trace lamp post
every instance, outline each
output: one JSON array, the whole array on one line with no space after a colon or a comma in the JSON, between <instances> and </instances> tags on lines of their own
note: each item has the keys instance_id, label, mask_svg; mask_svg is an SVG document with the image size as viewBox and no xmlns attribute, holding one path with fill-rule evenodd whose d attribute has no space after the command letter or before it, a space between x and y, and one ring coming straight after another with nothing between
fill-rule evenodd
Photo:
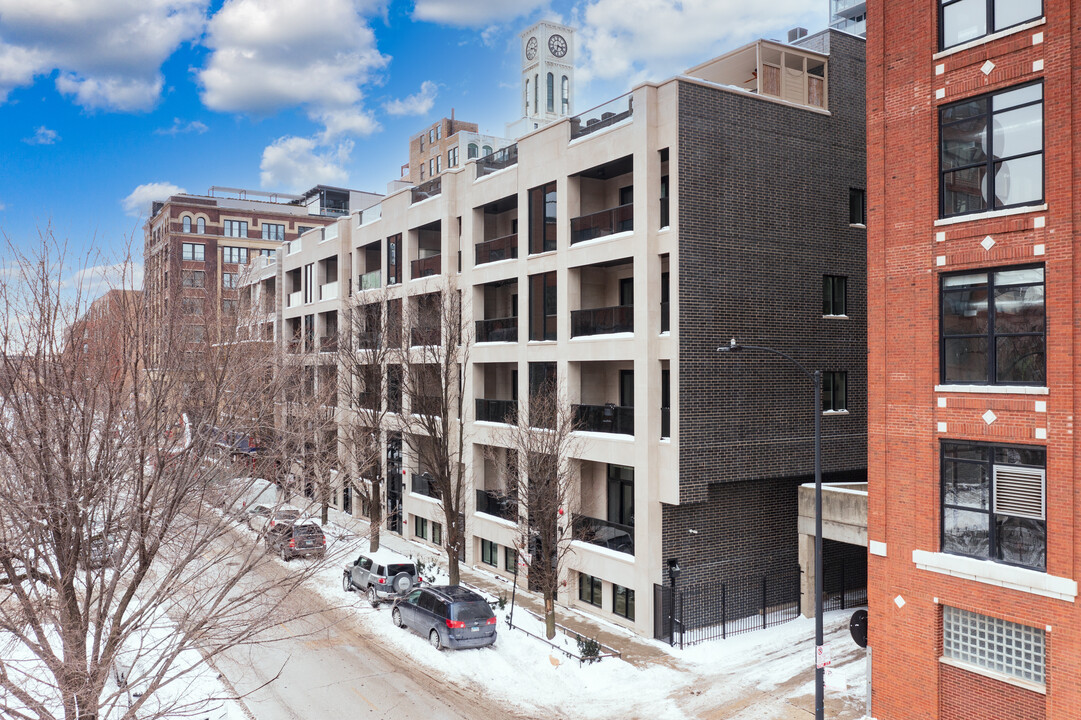
<instances>
[{"instance_id":1,"label":"lamp post","mask_svg":"<svg viewBox=\"0 0 1081 720\"><path fill-rule=\"evenodd\" d=\"M733 338L728 345L717 348L717 352L725 352L756 351L770 353L787 359L812 380L814 388L814 465L815 487L815 554L814 561L815 583L815 631L816 653L815 689L815 720L824 720L824 668L818 665L818 649L823 646L823 604L822 497L821 466L821 371L809 369L785 353L769 347L740 344Z\"/></svg>"}]
</instances>

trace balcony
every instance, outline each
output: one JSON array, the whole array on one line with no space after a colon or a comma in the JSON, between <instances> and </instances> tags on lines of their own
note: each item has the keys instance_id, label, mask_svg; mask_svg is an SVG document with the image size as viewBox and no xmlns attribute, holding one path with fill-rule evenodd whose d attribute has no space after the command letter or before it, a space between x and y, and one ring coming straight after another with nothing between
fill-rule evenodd
<instances>
[{"instance_id":1,"label":"balcony","mask_svg":"<svg viewBox=\"0 0 1081 720\"><path fill-rule=\"evenodd\" d=\"M495 342L518 342L518 317L511 317L476 321L476 343Z\"/></svg>"},{"instance_id":2,"label":"balcony","mask_svg":"<svg viewBox=\"0 0 1081 720\"><path fill-rule=\"evenodd\" d=\"M324 284L319 287L319 300L334 300L338 298L338 281Z\"/></svg>"},{"instance_id":3,"label":"balcony","mask_svg":"<svg viewBox=\"0 0 1081 720\"><path fill-rule=\"evenodd\" d=\"M365 290L378 289L381 284L381 270L376 270L363 274L359 277L358 284L361 291Z\"/></svg>"},{"instance_id":4,"label":"balcony","mask_svg":"<svg viewBox=\"0 0 1081 720\"><path fill-rule=\"evenodd\" d=\"M302 291L295 291L297 292L290 293L287 298L287 307L296 307L302 305Z\"/></svg>"},{"instance_id":5,"label":"balcony","mask_svg":"<svg viewBox=\"0 0 1081 720\"><path fill-rule=\"evenodd\" d=\"M418 474L414 473L411 479L411 492L420 495L435 499L439 499L439 494L435 487L435 481L429 473Z\"/></svg>"},{"instance_id":6,"label":"balcony","mask_svg":"<svg viewBox=\"0 0 1081 720\"><path fill-rule=\"evenodd\" d=\"M571 244L582 242L619 233L633 230L633 202L616 207L571 219Z\"/></svg>"},{"instance_id":7,"label":"balcony","mask_svg":"<svg viewBox=\"0 0 1081 720\"><path fill-rule=\"evenodd\" d=\"M518 257L518 234L511 234L475 245L475 266L507 259L513 259Z\"/></svg>"},{"instance_id":8,"label":"balcony","mask_svg":"<svg viewBox=\"0 0 1081 720\"><path fill-rule=\"evenodd\" d=\"M475 421L516 424L518 403L513 400L493 400L478 398L475 400L476 406Z\"/></svg>"},{"instance_id":9,"label":"balcony","mask_svg":"<svg viewBox=\"0 0 1081 720\"><path fill-rule=\"evenodd\" d=\"M518 160L518 151L517 144L513 144L488 155L478 159L476 163L476 176L478 179L491 173L517 164Z\"/></svg>"},{"instance_id":10,"label":"balcony","mask_svg":"<svg viewBox=\"0 0 1081 720\"><path fill-rule=\"evenodd\" d=\"M437 417L441 416L442 401L440 396L429 396L421 395L413 397L412 401L411 410L412 414L417 415L423 415Z\"/></svg>"},{"instance_id":11,"label":"balcony","mask_svg":"<svg viewBox=\"0 0 1081 720\"><path fill-rule=\"evenodd\" d=\"M441 194L441 176L438 176L420 185L411 188L411 204L419 202Z\"/></svg>"},{"instance_id":12,"label":"balcony","mask_svg":"<svg viewBox=\"0 0 1081 720\"><path fill-rule=\"evenodd\" d=\"M338 337L336 333L331 335L327 335L320 338L319 346L320 352L336 352L338 348Z\"/></svg>"},{"instance_id":13,"label":"balcony","mask_svg":"<svg viewBox=\"0 0 1081 720\"><path fill-rule=\"evenodd\" d=\"M426 346L434 346L440 344L440 327L413 327L411 330L411 346L417 347Z\"/></svg>"},{"instance_id":14,"label":"balcony","mask_svg":"<svg viewBox=\"0 0 1081 720\"><path fill-rule=\"evenodd\" d=\"M573 405L572 408L580 430L592 432L601 432L630 435L634 436L634 407L618 406L614 404L604 405Z\"/></svg>"},{"instance_id":15,"label":"balcony","mask_svg":"<svg viewBox=\"0 0 1081 720\"><path fill-rule=\"evenodd\" d=\"M288 346L288 351L291 353L300 353L302 350L302 341L299 339L294 339L289 341Z\"/></svg>"},{"instance_id":16,"label":"balcony","mask_svg":"<svg viewBox=\"0 0 1081 720\"><path fill-rule=\"evenodd\" d=\"M631 304L611 307L571 311L571 337L618 333L634 333L634 308Z\"/></svg>"},{"instance_id":17,"label":"balcony","mask_svg":"<svg viewBox=\"0 0 1081 720\"><path fill-rule=\"evenodd\" d=\"M378 332L372 331L361 331L356 334L357 349L368 350L379 347L380 337Z\"/></svg>"},{"instance_id":18,"label":"balcony","mask_svg":"<svg viewBox=\"0 0 1081 720\"><path fill-rule=\"evenodd\" d=\"M511 499L495 491L476 489L476 511L516 523L518 522L518 504Z\"/></svg>"},{"instance_id":19,"label":"balcony","mask_svg":"<svg viewBox=\"0 0 1081 720\"><path fill-rule=\"evenodd\" d=\"M634 555L634 527L582 515L575 515L573 519L572 531L573 539L585 542L616 551Z\"/></svg>"},{"instance_id":20,"label":"balcony","mask_svg":"<svg viewBox=\"0 0 1081 720\"><path fill-rule=\"evenodd\" d=\"M378 393L374 392L365 392L363 391L356 394L356 406L361 409L372 410L370 411L378 410Z\"/></svg>"},{"instance_id":21,"label":"balcony","mask_svg":"<svg viewBox=\"0 0 1081 720\"><path fill-rule=\"evenodd\" d=\"M416 279L439 274L441 271L441 255L437 254L429 257L411 261L411 279Z\"/></svg>"},{"instance_id":22,"label":"balcony","mask_svg":"<svg viewBox=\"0 0 1081 720\"><path fill-rule=\"evenodd\" d=\"M633 112L633 95L629 93L596 107L570 119L570 136L571 140L593 133L617 123L632 116Z\"/></svg>"}]
</instances>

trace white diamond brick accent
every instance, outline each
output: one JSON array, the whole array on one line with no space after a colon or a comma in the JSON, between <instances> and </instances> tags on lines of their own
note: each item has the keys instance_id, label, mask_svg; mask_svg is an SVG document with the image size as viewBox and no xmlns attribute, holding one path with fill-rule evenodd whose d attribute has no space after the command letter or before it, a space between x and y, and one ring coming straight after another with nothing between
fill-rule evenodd
<instances>
[{"instance_id":1,"label":"white diamond brick accent","mask_svg":"<svg viewBox=\"0 0 1081 720\"><path fill-rule=\"evenodd\" d=\"M936 75L940 75L944 74L945 70L945 63L941 63L936 65L935 72Z\"/></svg>"},{"instance_id":2,"label":"white diamond brick accent","mask_svg":"<svg viewBox=\"0 0 1081 720\"><path fill-rule=\"evenodd\" d=\"M996 66L991 60L987 60L980 68L984 75L988 75L994 70Z\"/></svg>"},{"instance_id":3,"label":"white diamond brick accent","mask_svg":"<svg viewBox=\"0 0 1081 720\"><path fill-rule=\"evenodd\" d=\"M1046 224L1046 216L1038 216L1034 218L1034 228L1044 228Z\"/></svg>"},{"instance_id":4,"label":"white diamond brick accent","mask_svg":"<svg viewBox=\"0 0 1081 720\"><path fill-rule=\"evenodd\" d=\"M937 256L936 259L936 265L939 266L945 266L946 264L946 257L944 256Z\"/></svg>"},{"instance_id":5,"label":"white diamond brick accent","mask_svg":"<svg viewBox=\"0 0 1081 720\"><path fill-rule=\"evenodd\" d=\"M1047 439L1047 428L1036 428L1035 431L1035 439Z\"/></svg>"},{"instance_id":6,"label":"white diamond brick accent","mask_svg":"<svg viewBox=\"0 0 1081 720\"><path fill-rule=\"evenodd\" d=\"M1047 405L1046 401L1035 401L1035 412L1045 413L1047 410Z\"/></svg>"},{"instance_id":7,"label":"white diamond brick accent","mask_svg":"<svg viewBox=\"0 0 1081 720\"><path fill-rule=\"evenodd\" d=\"M990 409L982 415L982 419L989 425L993 424L997 419L997 415Z\"/></svg>"},{"instance_id":8,"label":"white diamond brick accent","mask_svg":"<svg viewBox=\"0 0 1081 720\"><path fill-rule=\"evenodd\" d=\"M1045 254L1045 244L1038 244L1033 246L1034 255L1041 256Z\"/></svg>"},{"instance_id":9,"label":"white diamond brick accent","mask_svg":"<svg viewBox=\"0 0 1081 720\"><path fill-rule=\"evenodd\" d=\"M936 242L944 242L946 239L946 235L945 231L937 231L936 234Z\"/></svg>"},{"instance_id":10,"label":"white diamond brick accent","mask_svg":"<svg viewBox=\"0 0 1081 720\"><path fill-rule=\"evenodd\" d=\"M996 244L993 238L989 234L980 243L983 248L988 251Z\"/></svg>"},{"instance_id":11,"label":"white diamond brick accent","mask_svg":"<svg viewBox=\"0 0 1081 720\"><path fill-rule=\"evenodd\" d=\"M901 608L907 603L901 595L897 595L894 600L894 602L898 608Z\"/></svg>"},{"instance_id":12,"label":"white diamond brick accent","mask_svg":"<svg viewBox=\"0 0 1081 720\"><path fill-rule=\"evenodd\" d=\"M945 88L940 88L936 90L936 99L942 99L944 98L946 93Z\"/></svg>"},{"instance_id":13,"label":"white diamond brick accent","mask_svg":"<svg viewBox=\"0 0 1081 720\"><path fill-rule=\"evenodd\" d=\"M948 432L948 426L946 422L937 422L937 431L943 433Z\"/></svg>"},{"instance_id":14,"label":"white diamond brick accent","mask_svg":"<svg viewBox=\"0 0 1081 720\"><path fill-rule=\"evenodd\" d=\"M939 397L937 403L938 401L938 407L942 408L946 408L947 406L947 398L943 397Z\"/></svg>"},{"instance_id":15,"label":"white diamond brick accent","mask_svg":"<svg viewBox=\"0 0 1081 720\"><path fill-rule=\"evenodd\" d=\"M1033 72L1041 72L1044 68L1044 59L1038 59L1033 62L1032 68Z\"/></svg>"},{"instance_id":16,"label":"white diamond brick accent","mask_svg":"<svg viewBox=\"0 0 1081 720\"><path fill-rule=\"evenodd\" d=\"M1041 44L1044 39L1044 32L1037 32L1032 37L1032 44L1034 45Z\"/></svg>"}]
</instances>

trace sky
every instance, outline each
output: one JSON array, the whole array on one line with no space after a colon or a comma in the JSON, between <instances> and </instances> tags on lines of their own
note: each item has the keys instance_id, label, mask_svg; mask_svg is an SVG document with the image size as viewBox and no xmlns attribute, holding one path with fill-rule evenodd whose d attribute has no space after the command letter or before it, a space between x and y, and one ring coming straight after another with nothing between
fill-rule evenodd
<instances>
[{"instance_id":1,"label":"sky","mask_svg":"<svg viewBox=\"0 0 1081 720\"><path fill-rule=\"evenodd\" d=\"M151 202L180 190L203 195L213 186L299 193L319 183L383 193L407 159L408 137L455 110L457 119L479 123L481 132L503 136L504 124L519 118L520 32L538 20L554 20L576 28L576 111L580 112L626 92L638 82L663 79L759 37L783 39L791 26L819 30L827 24L828 0L774 0L768 4L731 0L36 0L0 0L0 234L22 247L39 242L39 232L48 228L75 253L97 251L112 258L132 240L141 252L143 224Z\"/></svg>"}]
</instances>

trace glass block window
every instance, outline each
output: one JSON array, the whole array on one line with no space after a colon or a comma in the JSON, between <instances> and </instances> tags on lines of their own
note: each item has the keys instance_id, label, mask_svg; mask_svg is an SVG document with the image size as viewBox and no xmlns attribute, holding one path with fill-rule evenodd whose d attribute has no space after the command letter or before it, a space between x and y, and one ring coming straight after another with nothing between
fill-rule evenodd
<instances>
[{"instance_id":1,"label":"glass block window","mask_svg":"<svg viewBox=\"0 0 1081 720\"><path fill-rule=\"evenodd\" d=\"M948 606L943 606L943 651L945 657L1033 683L1045 684L1045 634L1044 630L1015 623Z\"/></svg>"}]
</instances>

